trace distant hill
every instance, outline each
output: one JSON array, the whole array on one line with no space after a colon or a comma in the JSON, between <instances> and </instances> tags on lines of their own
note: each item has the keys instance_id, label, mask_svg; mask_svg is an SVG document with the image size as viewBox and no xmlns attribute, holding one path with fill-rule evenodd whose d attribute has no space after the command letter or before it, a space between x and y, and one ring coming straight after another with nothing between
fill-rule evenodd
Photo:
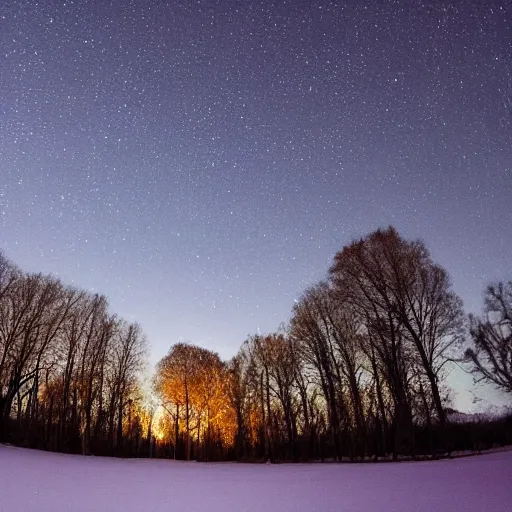
<instances>
[{"instance_id":1,"label":"distant hill","mask_svg":"<svg viewBox=\"0 0 512 512\"><path fill-rule=\"evenodd\" d=\"M491 406L483 412L466 413L450 408L446 408L447 418L450 423L477 423L494 421L512 415L512 407L508 406Z\"/></svg>"}]
</instances>

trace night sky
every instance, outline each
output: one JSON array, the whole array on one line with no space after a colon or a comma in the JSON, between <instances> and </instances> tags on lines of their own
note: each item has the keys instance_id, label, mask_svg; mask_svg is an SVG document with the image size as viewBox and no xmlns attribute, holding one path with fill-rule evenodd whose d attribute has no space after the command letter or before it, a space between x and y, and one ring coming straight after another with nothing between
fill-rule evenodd
<instances>
[{"instance_id":1,"label":"night sky","mask_svg":"<svg viewBox=\"0 0 512 512\"><path fill-rule=\"evenodd\" d=\"M1 0L0 5L0 249L23 269L58 274L65 282L108 295L113 312L140 322L150 341L152 363L162 357L174 342L191 341L231 358L249 333L268 332L289 319L291 308L304 289L324 277L336 251L355 238L392 223L405 238L423 238L436 260L448 270L468 312L480 312L484 286L493 279L512 279L512 9L510 1L399 2L319 2L107 0ZM461 390L472 378L456 374ZM459 393L459 406L468 405L468 394Z\"/></svg>"}]
</instances>

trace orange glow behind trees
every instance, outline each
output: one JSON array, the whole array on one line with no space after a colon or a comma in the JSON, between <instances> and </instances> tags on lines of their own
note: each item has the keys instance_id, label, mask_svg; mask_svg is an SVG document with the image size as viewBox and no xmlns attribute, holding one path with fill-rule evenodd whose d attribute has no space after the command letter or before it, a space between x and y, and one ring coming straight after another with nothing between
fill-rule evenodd
<instances>
[{"instance_id":1,"label":"orange glow behind trees","mask_svg":"<svg viewBox=\"0 0 512 512\"><path fill-rule=\"evenodd\" d=\"M236 426L234 411L230 405L228 395L229 374L226 367L217 354L196 346L181 343L172 347L168 355L163 358L158 365L155 380L155 389L172 421L174 437L168 440L183 451L186 459L190 460L194 449L194 455L206 459L215 457L212 452L232 445ZM168 434L170 429L166 429Z\"/></svg>"},{"instance_id":2,"label":"orange glow behind trees","mask_svg":"<svg viewBox=\"0 0 512 512\"><path fill-rule=\"evenodd\" d=\"M461 448L473 445L475 440L454 435L448 417L444 367L457 352L464 333L464 316L459 298L452 291L448 274L432 260L422 241L406 241L392 228L375 232L337 253L327 281L308 288L295 304L289 328L263 336L250 336L230 362L223 362L215 352L186 343L175 344L157 366L152 393L143 380L148 341L137 323L128 323L109 311L106 297L71 288L52 277L22 273L0 257L0 440L9 440L14 433L31 446L90 454L153 456L192 460L290 460L377 456L425 453L457 445ZM509 333L500 326L485 325L485 335L499 327L503 340ZM495 345L489 345L490 355L494 357ZM511 439L505 432L500 439Z\"/></svg>"}]
</instances>

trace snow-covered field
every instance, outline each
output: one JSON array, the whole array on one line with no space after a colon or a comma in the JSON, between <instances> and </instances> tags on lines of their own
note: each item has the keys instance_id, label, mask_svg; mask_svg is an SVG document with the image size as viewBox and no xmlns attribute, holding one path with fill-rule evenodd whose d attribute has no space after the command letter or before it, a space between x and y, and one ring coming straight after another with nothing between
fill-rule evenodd
<instances>
[{"instance_id":1,"label":"snow-covered field","mask_svg":"<svg viewBox=\"0 0 512 512\"><path fill-rule=\"evenodd\" d=\"M225 511L268 512L391 511L395 512L438 511L456 512L487 511L512 511L512 451L458 459L433 462L365 464L309 464L257 465L229 463L211 464L190 463L161 460L126 460L54 454L0 445L0 512L46 512L67 511L157 512L164 511L182 512Z\"/></svg>"}]
</instances>

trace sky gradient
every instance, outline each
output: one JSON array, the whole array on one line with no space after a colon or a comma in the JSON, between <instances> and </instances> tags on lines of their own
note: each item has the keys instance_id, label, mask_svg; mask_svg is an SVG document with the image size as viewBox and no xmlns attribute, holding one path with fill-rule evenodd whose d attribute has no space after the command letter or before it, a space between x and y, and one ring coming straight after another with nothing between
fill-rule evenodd
<instances>
[{"instance_id":1,"label":"sky gradient","mask_svg":"<svg viewBox=\"0 0 512 512\"><path fill-rule=\"evenodd\" d=\"M435 259L448 270L468 312L481 312L482 291L490 280L512 280L512 8L510 2L386 2L385 8L361 2L174 1L126 0L34 1L3 0L0 5L0 249L23 269L58 274L67 283L108 295L113 312L141 324L150 341L152 363L160 359L174 342L188 340L231 358L248 334L273 330L288 320L294 301L306 287L325 277L335 253L352 240L391 223L407 238L423 238ZM469 394L459 392L459 406L469 406ZM457 374L460 390L472 380Z\"/></svg>"}]
</instances>

